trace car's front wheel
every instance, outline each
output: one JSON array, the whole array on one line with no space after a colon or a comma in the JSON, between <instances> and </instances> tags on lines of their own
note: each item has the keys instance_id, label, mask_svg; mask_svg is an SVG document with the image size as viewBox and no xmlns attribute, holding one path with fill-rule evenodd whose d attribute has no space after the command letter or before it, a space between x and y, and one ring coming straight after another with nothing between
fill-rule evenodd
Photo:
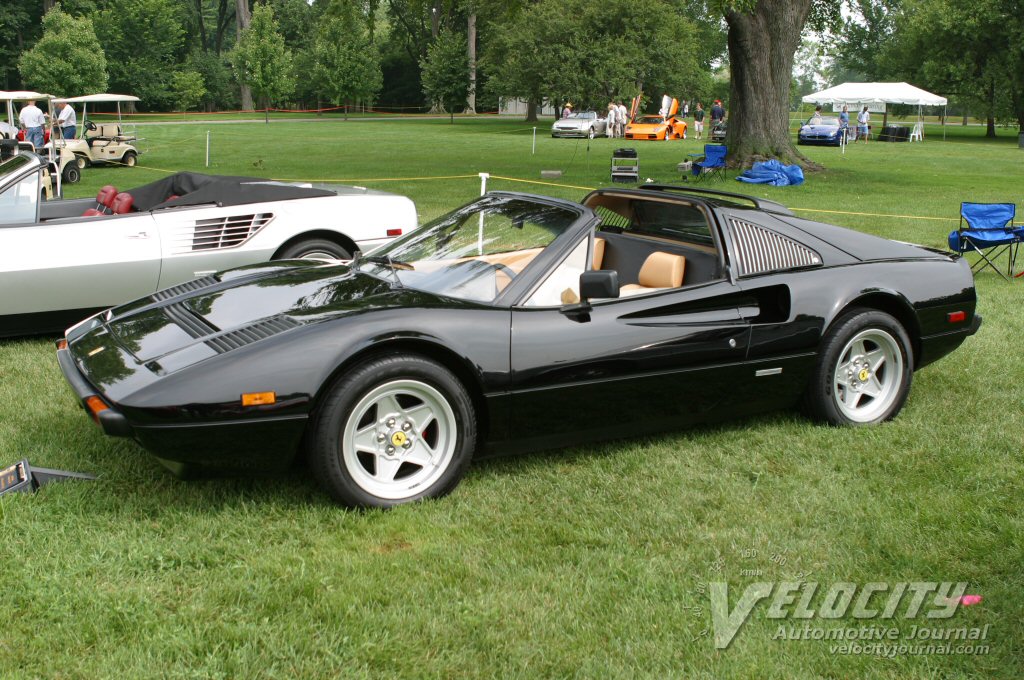
<instances>
[{"instance_id":1,"label":"car's front wheel","mask_svg":"<svg viewBox=\"0 0 1024 680\"><path fill-rule=\"evenodd\" d=\"M134 167L137 163L137 154L132 151L127 151L123 156L121 161L125 166L130 167Z\"/></svg>"},{"instance_id":2,"label":"car's front wheel","mask_svg":"<svg viewBox=\"0 0 1024 680\"><path fill-rule=\"evenodd\" d=\"M875 310L859 309L850 312L835 322L824 338L816 367L804 401L807 412L833 425L858 425L878 423L894 418L902 408L907 398L912 380L913 360L910 341L903 326L891 315Z\"/></svg>"},{"instance_id":3,"label":"car's front wheel","mask_svg":"<svg viewBox=\"0 0 1024 680\"><path fill-rule=\"evenodd\" d=\"M395 354L377 358L359 366L338 380L324 400L312 425L307 451L314 476L336 501L351 507L389 507L426 498L440 497L455 488L468 466L476 441L476 420L471 398L457 377L438 363L417 355Z\"/></svg>"},{"instance_id":4,"label":"car's front wheel","mask_svg":"<svg viewBox=\"0 0 1024 680\"><path fill-rule=\"evenodd\" d=\"M64 181L70 184L78 183L81 177L81 173L77 164L75 163L70 163L64 167L63 176Z\"/></svg>"},{"instance_id":5,"label":"car's front wheel","mask_svg":"<svg viewBox=\"0 0 1024 680\"><path fill-rule=\"evenodd\" d=\"M592 125L589 129L588 134L589 139L594 139L596 134L595 129Z\"/></svg>"},{"instance_id":6,"label":"car's front wheel","mask_svg":"<svg viewBox=\"0 0 1024 680\"><path fill-rule=\"evenodd\" d=\"M309 238L295 243L282 250L275 259L314 259L329 260L333 259L344 260L351 259L351 254L346 249L334 242L327 239L315 238Z\"/></svg>"}]
</instances>

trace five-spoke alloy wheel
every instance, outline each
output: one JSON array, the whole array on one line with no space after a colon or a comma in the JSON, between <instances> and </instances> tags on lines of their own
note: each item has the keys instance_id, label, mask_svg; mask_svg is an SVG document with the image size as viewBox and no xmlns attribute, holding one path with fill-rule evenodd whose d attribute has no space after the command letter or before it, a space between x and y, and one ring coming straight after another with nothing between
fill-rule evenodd
<instances>
[{"instance_id":1,"label":"five-spoke alloy wheel","mask_svg":"<svg viewBox=\"0 0 1024 680\"><path fill-rule=\"evenodd\" d=\"M876 423L892 419L901 409L907 397L912 379L913 358L907 333L895 318L880 311L860 309L851 311L836 321L825 336L816 368L805 398L805 408L814 416L836 425L852 425Z\"/></svg>"},{"instance_id":2,"label":"five-spoke alloy wheel","mask_svg":"<svg viewBox=\"0 0 1024 680\"><path fill-rule=\"evenodd\" d=\"M387 507L423 498L440 496L452 490L465 472L475 445L476 426L472 401L457 377L437 362L414 355L395 354L381 357L360 365L341 378L330 391L319 408L309 439L309 456L315 476L336 500L353 507Z\"/></svg>"}]
</instances>

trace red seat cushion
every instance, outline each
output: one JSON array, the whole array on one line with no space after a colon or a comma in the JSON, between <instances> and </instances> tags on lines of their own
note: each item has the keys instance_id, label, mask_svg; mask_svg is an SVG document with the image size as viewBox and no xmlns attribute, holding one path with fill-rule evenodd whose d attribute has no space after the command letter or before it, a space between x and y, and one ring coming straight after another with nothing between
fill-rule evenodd
<instances>
[{"instance_id":1,"label":"red seat cushion","mask_svg":"<svg viewBox=\"0 0 1024 680\"><path fill-rule=\"evenodd\" d=\"M112 185L106 185L99 190L96 198L98 206L111 207L118 193L117 189Z\"/></svg>"},{"instance_id":2,"label":"red seat cushion","mask_svg":"<svg viewBox=\"0 0 1024 680\"><path fill-rule=\"evenodd\" d=\"M91 208L86 210L83 214L83 216L96 216L103 215L104 213L94 208Z\"/></svg>"},{"instance_id":3,"label":"red seat cushion","mask_svg":"<svg viewBox=\"0 0 1024 680\"><path fill-rule=\"evenodd\" d=\"M111 207L114 214L123 214L131 212L133 208L133 198L131 194L123 191L116 196Z\"/></svg>"}]
</instances>

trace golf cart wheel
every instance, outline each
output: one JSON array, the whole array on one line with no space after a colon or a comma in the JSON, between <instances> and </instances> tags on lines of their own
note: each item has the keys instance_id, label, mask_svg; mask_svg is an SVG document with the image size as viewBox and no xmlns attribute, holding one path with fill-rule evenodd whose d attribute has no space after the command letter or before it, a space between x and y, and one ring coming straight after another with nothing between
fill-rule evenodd
<instances>
[{"instance_id":1,"label":"golf cart wheel","mask_svg":"<svg viewBox=\"0 0 1024 680\"><path fill-rule=\"evenodd\" d=\"M442 365L419 355L397 353L369 360L343 375L327 393L307 434L307 454L313 475L335 500L349 507L389 507L422 499L444 496L456 486L468 467L476 441L476 420L471 397L458 378Z\"/></svg>"},{"instance_id":2,"label":"golf cart wheel","mask_svg":"<svg viewBox=\"0 0 1024 680\"><path fill-rule=\"evenodd\" d=\"M75 160L77 167L81 170L86 168L90 164L88 159L85 155L77 154L76 153Z\"/></svg>"},{"instance_id":3,"label":"golf cart wheel","mask_svg":"<svg viewBox=\"0 0 1024 680\"><path fill-rule=\"evenodd\" d=\"M816 367L804 399L805 410L813 417L833 425L867 425L891 420L900 412L908 396L913 372L913 356L910 351L911 343L903 326L889 314L877 310L855 309L834 322L822 343Z\"/></svg>"},{"instance_id":4,"label":"golf cart wheel","mask_svg":"<svg viewBox=\"0 0 1024 680\"><path fill-rule=\"evenodd\" d=\"M135 167L137 163L137 154L133 151L127 151L122 158L122 163L127 167Z\"/></svg>"},{"instance_id":5,"label":"golf cart wheel","mask_svg":"<svg viewBox=\"0 0 1024 680\"><path fill-rule=\"evenodd\" d=\"M81 173L77 163L69 163L64 169L62 175L64 181L70 184L75 184L79 182L81 177Z\"/></svg>"},{"instance_id":6,"label":"golf cart wheel","mask_svg":"<svg viewBox=\"0 0 1024 680\"><path fill-rule=\"evenodd\" d=\"M351 254L346 249L334 242L327 239L311 238L299 241L281 250L275 259L310 259L333 260L351 260Z\"/></svg>"}]
</instances>

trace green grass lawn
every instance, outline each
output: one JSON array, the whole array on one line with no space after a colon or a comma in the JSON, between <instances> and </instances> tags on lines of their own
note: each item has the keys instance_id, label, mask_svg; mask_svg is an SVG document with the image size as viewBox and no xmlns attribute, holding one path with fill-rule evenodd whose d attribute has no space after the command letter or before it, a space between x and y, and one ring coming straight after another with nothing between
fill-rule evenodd
<instances>
[{"instance_id":1,"label":"green grass lawn","mask_svg":"<svg viewBox=\"0 0 1024 680\"><path fill-rule=\"evenodd\" d=\"M0 678L498 677L665 678L1018 678L1024 675L1024 518L1022 498L1024 282L1006 283L989 271L977 279L982 328L960 351L916 374L907 407L893 423L866 429L828 429L790 412L651 438L481 462L451 497L385 512L348 512L332 505L301 468L275 478L177 481L132 442L105 438L82 412L59 372L49 339L0 341L0 466L27 456L36 465L93 472L100 481L49 486L38 493L0 498ZM497 119L417 120L144 126L140 168L89 168L67 195L88 196L109 182L124 190L176 170L202 170L207 128L211 139L211 172L300 180L344 180L410 195L425 222L479 194L481 171L493 174L487 187L575 198L607 182L610 154L623 140L553 140L540 122L532 154L532 124ZM828 167L799 187L719 186L781 201L807 216L902 240L940 246L957 222L959 201L1014 201L1024 216L1024 152L1009 131L995 141L982 139L983 129L934 126L923 144L860 143L847 149L807 148L804 153ZM769 619L763 602L726 650L713 647L707 582L728 581L731 604L754 581L878 582L963 581L985 600L947 620ZM822 626L989 627L985 654L841 655L825 641L773 639L779 626ZM674 165L703 144L694 140L638 143L641 176L663 182L679 180ZM540 184L540 170L564 170L557 184Z\"/></svg>"}]
</instances>

